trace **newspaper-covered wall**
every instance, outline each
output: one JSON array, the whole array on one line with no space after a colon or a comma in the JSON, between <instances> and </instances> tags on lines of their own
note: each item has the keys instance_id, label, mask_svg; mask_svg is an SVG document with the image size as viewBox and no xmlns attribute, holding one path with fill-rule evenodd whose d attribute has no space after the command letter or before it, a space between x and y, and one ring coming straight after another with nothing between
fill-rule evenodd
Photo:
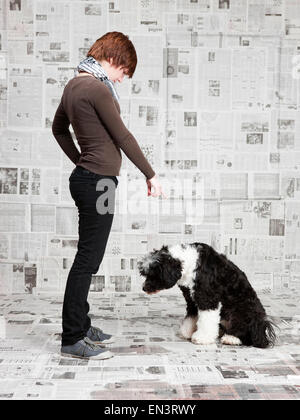
<instances>
[{"instance_id":1,"label":"newspaper-covered wall","mask_svg":"<svg viewBox=\"0 0 300 420\"><path fill-rule=\"evenodd\" d=\"M68 190L68 178L74 166L60 149L52 135L51 126L64 86L75 75L76 67L94 41L107 32L116 30L129 35L137 50L138 64L133 78L118 85L122 118L138 141L143 151L155 169L168 196L167 201L147 196L144 178L124 154L116 201L116 212L105 256L97 274L93 275L91 292L140 292L142 280L138 275L136 261L141 255L164 244L206 242L225 254L245 271L256 289L273 291L300 288L300 117L299 113L300 41L300 2L295 0L138 0L95 1L55 0L0 0L0 293L62 292L77 249L77 210ZM133 202L138 184L145 193L137 212Z\"/></svg>"}]
</instances>

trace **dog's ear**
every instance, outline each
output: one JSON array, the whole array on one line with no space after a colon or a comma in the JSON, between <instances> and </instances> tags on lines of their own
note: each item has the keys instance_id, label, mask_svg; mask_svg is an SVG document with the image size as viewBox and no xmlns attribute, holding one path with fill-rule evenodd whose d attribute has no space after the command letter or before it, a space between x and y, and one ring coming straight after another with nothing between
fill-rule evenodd
<instances>
[{"instance_id":1,"label":"dog's ear","mask_svg":"<svg viewBox=\"0 0 300 420\"><path fill-rule=\"evenodd\" d=\"M163 275L164 281L167 286L167 288L172 288L181 277L182 275L182 266L180 261L169 256L168 261L167 261L162 265Z\"/></svg>"}]
</instances>

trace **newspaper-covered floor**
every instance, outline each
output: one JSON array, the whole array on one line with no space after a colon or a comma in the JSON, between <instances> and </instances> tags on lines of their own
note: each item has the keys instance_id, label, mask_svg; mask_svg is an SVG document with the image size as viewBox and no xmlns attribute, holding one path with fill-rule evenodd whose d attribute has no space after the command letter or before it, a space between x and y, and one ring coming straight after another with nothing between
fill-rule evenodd
<instances>
[{"instance_id":1,"label":"newspaper-covered floor","mask_svg":"<svg viewBox=\"0 0 300 420\"><path fill-rule=\"evenodd\" d=\"M181 295L170 295L165 291L151 297L144 294L121 294L102 295L90 292L89 299L93 324L116 336L116 342L108 346L115 355L112 359L101 361L91 361L64 358L59 355L60 344L62 295L26 295L0 296L0 399L75 399L106 400L231 399L300 399L300 317L299 292L287 291L280 295L260 294L261 299L273 321L279 325L280 329L277 345L271 349L261 349L220 345L198 346L184 340L177 335L179 326L185 312L185 304Z\"/></svg>"}]
</instances>

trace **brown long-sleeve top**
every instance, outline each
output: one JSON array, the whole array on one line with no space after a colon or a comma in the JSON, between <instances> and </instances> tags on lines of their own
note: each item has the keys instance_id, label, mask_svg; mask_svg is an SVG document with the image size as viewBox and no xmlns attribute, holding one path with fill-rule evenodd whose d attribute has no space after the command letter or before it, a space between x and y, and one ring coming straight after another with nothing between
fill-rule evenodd
<instances>
[{"instance_id":1,"label":"brown long-sleeve top","mask_svg":"<svg viewBox=\"0 0 300 420\"><path fill-rule=\"evenodd\" d=\"M61 100L54 117L52 128L53 135L62 149L75 165L79 165L95 173L105 175L119 175L122 159L120 148L142 173L149 179L156 174L145 157L136 140L121 120L119 104L113 97L108 87L102 82L91 76L81 76L72 78L65 86ZM71 123L80 148L81 154L75 145L69 129Z\"/></svg>"}]
</instances>

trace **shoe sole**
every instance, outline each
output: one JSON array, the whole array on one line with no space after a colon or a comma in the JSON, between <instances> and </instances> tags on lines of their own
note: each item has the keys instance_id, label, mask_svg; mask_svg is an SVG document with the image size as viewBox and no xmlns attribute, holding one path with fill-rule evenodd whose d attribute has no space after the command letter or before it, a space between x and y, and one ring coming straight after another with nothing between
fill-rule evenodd
<instances>
[{"instance_id":1,"label":"shoe sole","mask_svg":"<svg viewBox=\"0 0 300 420\"><path fill-rule=\"evenodd\" d=\"M74 355L66 353L62 353L61 351L61 356L64 357L80 359L89 360L102 360L110 358L114 356L111 352L108 351L102 354L103 355L93 356L87 357Z\"/></svg>"},{"instance_id":2,"label":"shoe sole","mask_svg":"<svg viewBox=\"0 0 300 420\"><path fill-rule=\"evenodd\" d=\"M107 341L105 340L103 341L94 341L92 342L96 345L105 347L105 345L114 343L116 341L114 340L110 340L112 341L107 340Z\"/></svg>"}]
</instances>

